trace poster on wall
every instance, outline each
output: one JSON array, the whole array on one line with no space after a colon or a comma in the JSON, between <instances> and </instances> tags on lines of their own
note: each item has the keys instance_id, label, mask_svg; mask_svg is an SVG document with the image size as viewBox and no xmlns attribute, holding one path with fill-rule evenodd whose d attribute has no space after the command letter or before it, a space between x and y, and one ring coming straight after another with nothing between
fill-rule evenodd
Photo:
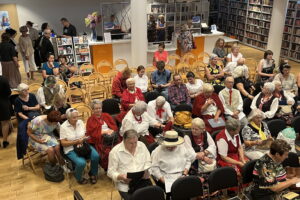
<instances>
[{"instance_id":1,"label":"poster on wall","mask_svg":"<svg viewBox=\"0 0 300 200\"><path fill-rule=\"evenodd\" d=\"M9 18L8 11L0 11L0 31L3 30L4 30L10 27L10 23Z\"/></svg>"}]
</instances>

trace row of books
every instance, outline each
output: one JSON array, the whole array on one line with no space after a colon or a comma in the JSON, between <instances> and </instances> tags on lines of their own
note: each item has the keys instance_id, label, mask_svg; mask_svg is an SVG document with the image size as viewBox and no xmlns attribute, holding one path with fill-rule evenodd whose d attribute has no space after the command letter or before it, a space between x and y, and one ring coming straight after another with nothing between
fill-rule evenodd
<instances>
[{"instance_id":1,"label":"row of books","mask_svg":"<svg viewBox=\"0 0 300 200\"><path fill-rule=\"evenodd\" d=\"M79 46L76 46L75 49L75 53L78 54L88 54L89 53L89 49L88 45L84 46L86 45L83 46L83 45Z\"/></svg>"},{"instance_id":2,"label":"row of books","mask_svg":"<svg viewBox=\"0 0 300 200\"><path fill-rule=\"evenodd\" d=\"M88 55L76 55L77 62L90 62L90 60Z\"/></svg>"},{"instance_id":3,"label":"row of books","mask_svg":"<svg viewBox=\"0 0 300 200\"><path fill-rule=\"evenodd\" d=\"M296 9L297 5L297 2L293 1L289 1L288 4L288 9Z\"/></svg>"},{"instance_id":4,"label":"row of books","mask_svg":"<svg viewBox=\"0 0 300 200\"><path fill-rule=\"evenodd\" d=\"M288 50L290 43L289 41L283 41L282 44L282 48L287 48Z\"/></svg>"},{"instance_id":5,"label":"row of books","mask_svg":"<svg viewBox=\"0 0 300 200\"><path fill-rule=\"evenodd\" d=\"M270 21L271 19L271 15L260 13L256 13L250 12L249 14L248 12L248 17L256 19L265 20Z\"/></svg>"},{"instance_id":6,"label":"row of books","mask_svg":"<svg viewBox=\"0 0 300 200\"><path fill-rule=\"evenodd\" d=\"M290 52L290 56L298 60L300 60L300 53L298 52Z\"/></svg>"},{"instance_id":7,"label":"row of books","mask_svg":"<svg viewBox=\"0 0 300 200\"><path fill-rule=\"evenodd\" d=\"M273 4L273 0L249 0L249 3L252 4L256 4L266 6L272 6Z\"/></svg>"},{"instance_id":8,"label":"row of books","mask_svg":"<svg viewBox=\"0 0 300 200\"><path fill-rule=\"evenodd\" d=\"M246 37L256 40L258 40L262 42L267 42L268 40L268 36L260 35L254 33L248 32L246 30Z\"/></svg>"},{"instance_id":9,"label":"row of books","mask_svg":"<svg viewBox=\"0 0 300 200\"><path fill-rule=\"evenodd\" d=\"M233 8L242 9L246 10L247 8L247 4L236 2L230 2L230 7Z\"/></svg>"},{"instance_id":10,"label":"row of books","mask_svg":"<svg viewBox=\"0 0 300 200\"><path fill-rule=\"evenodd\" d=\"M254 11L261 12L261 7L259 6L253 5L249 5L249 9L250 11Z\"/></svg>"},{"instance_id":11,"label":"row of books","mask_svg":"<svg viewBox=\"0 0 300 200\"><path fill-rule=\"evenodd\" d=\"M237 21L240 22L245 23L246 19L246 17L242 16L241 16L237 18Z\"/></svg>"},{"instance_id":12,"label":"row of books","mask_svg":"<svg viewBox=\"0 0 300 200\"><path fill-rule=\"evenodd\" d=\"M292 44L291 49L291 50L300 52L300 44Z\"/></svg>"},{"instance_id":13,"label":"row of books","mask_svg":"<svg viewBox=\"0 0 300 200\"><path fill-rule=\"evenodd\" d=\"M294 19L288 18L286 18L285 23L287 25L288 25L292 26L294 21Z\"/></svg>"},{"instance_id":14,"label":"row of books","mask_svg":"<svg viewBox=\"0 0 300 200\"><path fill-rule=\"evenodd\" d=\"M247 24L255 26L259 26L261 28L269 29L270 27L270 22L261 21L257 20L259 21L252 21L248 19L248 20Z\"/></svg>"},{"instance_id":15,"label":"row of books","mask_svg":"<svg viewBox=\"0 0 300 200\"><path fill-rule=\"evenodd\" d=\"M295 36L296 35L300 35L300 28L295 28L294 31Z\"/></svg>"},{"instance_id":16,"label":"row of books","mask_svg":"<svg viewBox=\"0 0 300 200\"><path fill-rule=\"evenodd\" d=\"M296 11L294 10L287 10L287 12L286 16L289 17L294 18L296 15Z\"/></svg>"},{"instance_id":17,"label":"row of books","mask_svg":"<svg viewBox=\"0 0 300 200\"><path fill-rule=\"evenodd\" d=\"M73 40L74 44L88 44L88 39L87 35L85 35L83 36L73 37Z\"/></svg>"},{"instance_id":18,"label":"row of books","mask_svg":"<svg viewBox=\"0 0 300 200\"><path fill-rule=\"evenodd\" d=\"M263 29L259 27L250 25L247 24L246 30L249 31L254 32L259 34L268 35L269 34L269 30L267 29Z\"/></svg>"},{"instance_id":19,"label":"row of books","mask_svg":"<svg viewBox=\"0 0 300 200\"><path fill-rule=\"evenodd\" d=\"M284 28L284 32L287 33L291 33L292 31L292 27L288 26L285 26Z\"/></svg>"},{"instance_id":20,"label":"row of books","mask_svg":"<svg viewBox=\"0 0 300 200\"><path fill-rule=\"evenodd\" d=\"M72 45L72 38L71 37L69 38L57 38L57 45Z\"/></svg>"},{"instance_id":21,"label":"row of books","mask_svg":"<svg viewBox=\"0 0 300 200\"><path fill-rule=\"evenodd\" d=\"M281 49L281 55L287 57L289 56L289 50L285 49Z\"/></svg>"},{"instance_id":22,"label":"row of books","mask_svg":"<svg viewBox=\"0 0 300 200\"><path fill-rule=\"evenodd\" d=\"M58 49L58 55L66 55L73 54L72 49L70 46L59 46Z\"/></svg>"},{"instance_id":23,"label":"row of books","mask_svg":"<svg viewBox=\"0 0 300 200\"><path fill-rule=\"evenodd\" d=\"M255 40L249 39L247 37L246 42L247 43L254 46L261 48L266 49L267 45L266 43L263 43Z\"/></svg>"},{"instance_id":24,"label":"row of books","mask_svg":"<svg viewBox=\"0 0 300 200\"><path fill-rule=\"evenodd\" d=\"M284 32L283 36L283 40L290 41L291 37L291 35L289 34L285 34Z\"/></svg>"},{"instance_id":25,"label":"row of books","mask_svg":"<svg viewBox=\"0 0 300 200\"><path fill-rule=\"evenodd\" d=\"M300 37L294 36L291 41L295 43L300 43Z\"/></svg>"}]
</instances>

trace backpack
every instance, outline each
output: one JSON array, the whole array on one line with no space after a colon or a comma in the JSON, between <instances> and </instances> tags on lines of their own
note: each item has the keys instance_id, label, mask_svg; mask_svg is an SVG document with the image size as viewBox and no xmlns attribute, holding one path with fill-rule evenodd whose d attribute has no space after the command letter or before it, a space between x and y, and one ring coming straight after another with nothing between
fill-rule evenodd
<instances>
[{"instance_id":1,"label":"backpack","mask_svg":"<svg viewBox=\"0 0 300 200\"><path fill-rule=\"evenodd\" d=\"M52 182L62 182L64 179L64 170L58 165L53 165L49 163L46 163L43 169L45 179Z\"/></svg>"}]
</instances>

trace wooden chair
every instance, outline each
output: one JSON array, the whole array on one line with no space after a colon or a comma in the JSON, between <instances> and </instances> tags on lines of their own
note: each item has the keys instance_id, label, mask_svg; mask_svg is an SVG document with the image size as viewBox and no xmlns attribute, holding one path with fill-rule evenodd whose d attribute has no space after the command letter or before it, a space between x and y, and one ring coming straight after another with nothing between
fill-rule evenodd
<instances>
[{"instance_id":1,"label":"wooden chair","mask_svg":"<svg viewBox=\"0 0 300 200\"><path fill-rule=\"evenodd\" d=\"M27 160L28 158L30 166L34 173L35 174L37 174L36 171L33 159L38 156L42 157L43 156L47 155L48 154L44 154L37 151L29 144L28 144L27 148L26 153L23 157L22 160L22 164L24 168L25 166L25 160Z\"/></svg>"},{"instance_id":2,"label":"wooden chair","mask_svg":"<svg viewBox=\"0 0 300 200\"><path fill-rule=\"evenodd\" d=\"M205 63L205 64L209 64L209 59L210 55L206 52L204 52L200 53L197 57L199 62L200 61L201 61Z\"/></svg>"},{"instance_id":3,"label":"wooden chair","mask_svg":"<svg viewBox=\"0 0 300 200\"><path fill-rule=\"evenodd\" d=\"M85 82L84 78L81 77L83 76L76 75L74 76L73 76L69 79L68 83L68 87L70 88L72 84L73 83L77 83L77 82L81 83L82 86L85 87Z\"/></svg>"},{"instance_id":4,"label":"wooden chair","mask_svg":"<svg viewBox=\"0 0 300 200\"><path fill-rule=\"evenodd\" d=\"M148 77L151 78L151 73L155 71L157 68L154 66L149 66L145 68L145 72Z\"/></svg>"},{"instance_id":5,"label":"wooden chair","mask_svg":"<svg viewBox=\"0 0 300 200\"><path fill-rule=\"evenodd\" d=\"M112 64L108 61L107 60L103 60L99 62L98 61L97 66L95 71L101 73L107 73L113 69L113 68Z\"/></svg>"},{"instance_id":6,"label":"wooden chair","mask_svg":"<svg viewBox=\"0 0 300 200\"><path fill-rule=\"evenodd\" d=\"M222 67L224 70L224 62L220 60L218 60L217 63L217 65Z\"/></svg>"},{"instance_id":7,"label":"wooden chair","mask_svg":"<svg viewBox=\"0 0 300 200\"><path fill-rule=\"evenodd\" d=\"M68 88L67 92L66 93L66 97L69 103L73 108L79 105L82 105L87 103L88 101L86 97L86 91L82 89L78 88Z\"/></svg>"},{"instance_id":8,"label":"wooden chair","mask_svg":"<svg viewBox=\"0 0 300 200\"><path fill-rule=\"evenodd\" d=\"M181 59L179 55L175 54L172 54L168 56L169 62L170 64L170 61L174 61L174 63L173 67L176 66L176 63L181 61L179 60Z\"/></svg>"},{"instance_id":9,"label":"wooden chair","mask_svg":"<svg viewBox=\"0 0 300 200\"><path fill-rule=\"evenodd\" d=\"M126 67L128 67L128 64L126 60L124 59L117 59L114 63L113 65L114 69L118 70L119 71L120 71Z\"/></svg>"},{"instance_id":10,"label":"wooden chair","mask_svg":"<svg viewBox=\"0 0 300 200\"><path fill-rule=\"evenodd\" d=\"M81 104L83 105L78 105L74 108L78 111L79 115L79 117L86 125L86 123L88 119L92 114L92 110L91 107L85 104Z\"/></svg>"},{"instance_id":11,"label":"wooden chair","mask_svg":"<svg viewBox=\"0 0 300 200\"><path fill-rule=\"evenodd\" d=\"M176 68L171 65L167 64L166 66L165 64L165 69L166 69L172 72L173 74L176 70Z\"/></svg>"},{"instance_id":12,"label":"wooden chair","mask_svg":"<svg viewBox=\"0 0 300 200\"><path fill-rule=\"evenodd\" d=\"M188 63L184 63L182 62L176 65L176 73L185 73L189 71L190 71L190 65Z\"/></svg>"},{"instance_id":13,"label":"wooden chair","mask_svg":"<svg viewBox=\"0 0 300 200\"><path fill-rule=\"evenodd\" d=\"M249 75L253 70L253 73L256 73L256 69L258 64L256 60L253 58L246 58L245 61L245 65L248 67L249 71Z\"/></svg>"},{"instance_id":14,"label":"wooden chair","mask_svg":"<svg viewBox=\"0 0 300 200\"><path fill-rule=\"evenodd\" d=\"M66 91L68 86L67 85L63 80L59 79L57 80L57 84L61 85L63 87L64 91Z\"/></svg>"},{"instance_id":15,"label":"wooden chair","mask_svg":"<svg viewBox=\"0 0 300 200\"><path fill-rule=\"evenodd\" d=\"M35 94L36 94L39 88L43 86L42 85L38 83L33 83L29 85L29 92Z\"/></svg>"},{"instance_id":16,"label":"wooden chair","mask_svg":"<svg viewBox=\"0 0 300 200\"><path fill-rule=\"evenodd\" d=\"M89 88L89 92L88 96L90 103L93 99L97 99L104 100L107 98L107 90L105 86L103 85L95 85Z\"/></svg>"},{"instance_id":17,"label":"wooden chair","mask_svg":"<svg viewBox=\"0 0 300 200\"><path fill-rule=\"evenodd\" d=\"M191 70L194 72L198 72L205 71L205 68L207 65L201 61L196 61L196 63L195 61L191 67Z\"/></svg>"},{"instance_id":18,"label":"wooden chair","mask_svg":"<svg viewBox=\"0 0 300 200\"><path fill-rule=\"evenodd\" d=\"M85 82L85 84L87 88L87 90L92 86L98 84L100 84L100 81L103 80L104 80L104 79L103 75L97 72L92 72L94 73L90 74Z\"/></svg>"},{"instance_id":19,"label":"wooden chair","mask_svg":"<svg viewBox=\"0 0 300 200\"><path fill-rule=\"evenodd\" d=\"M184 62L189 64L193 64L197 59L197 58L194 54L189 52L189 53L184 54L181 60L181 62Z\"/></svg>"},{"instance_id":20,"label":"wooden chair","mask_svg":"<svg viewBox=\"0 0 300 200\"><path fill-rule=\"evenodd\" d=\"M86 76L90 74L94 71L94 66L91 64L82 64L79 69L79 74L82 76Z\"/></svg>"}]
</instances>

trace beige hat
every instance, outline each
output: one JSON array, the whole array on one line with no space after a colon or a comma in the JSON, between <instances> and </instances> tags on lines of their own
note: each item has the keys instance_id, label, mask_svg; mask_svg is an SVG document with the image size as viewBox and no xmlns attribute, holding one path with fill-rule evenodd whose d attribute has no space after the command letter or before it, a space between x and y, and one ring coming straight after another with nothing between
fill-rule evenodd
<instances>
[{"instance_id":1,"label":"beige hat","mask_svg":"<svg viewBox=\"0 0 300 200\"><path fill-rule=\"evenodd\" d=\"M166 131L164 136L164 140L162 141L161 145L169 147L174 146L180 145L180 144L184 143L184 139L181 137L177 135L179 134L175 131Z\"/></svg>"}]
</instances>

